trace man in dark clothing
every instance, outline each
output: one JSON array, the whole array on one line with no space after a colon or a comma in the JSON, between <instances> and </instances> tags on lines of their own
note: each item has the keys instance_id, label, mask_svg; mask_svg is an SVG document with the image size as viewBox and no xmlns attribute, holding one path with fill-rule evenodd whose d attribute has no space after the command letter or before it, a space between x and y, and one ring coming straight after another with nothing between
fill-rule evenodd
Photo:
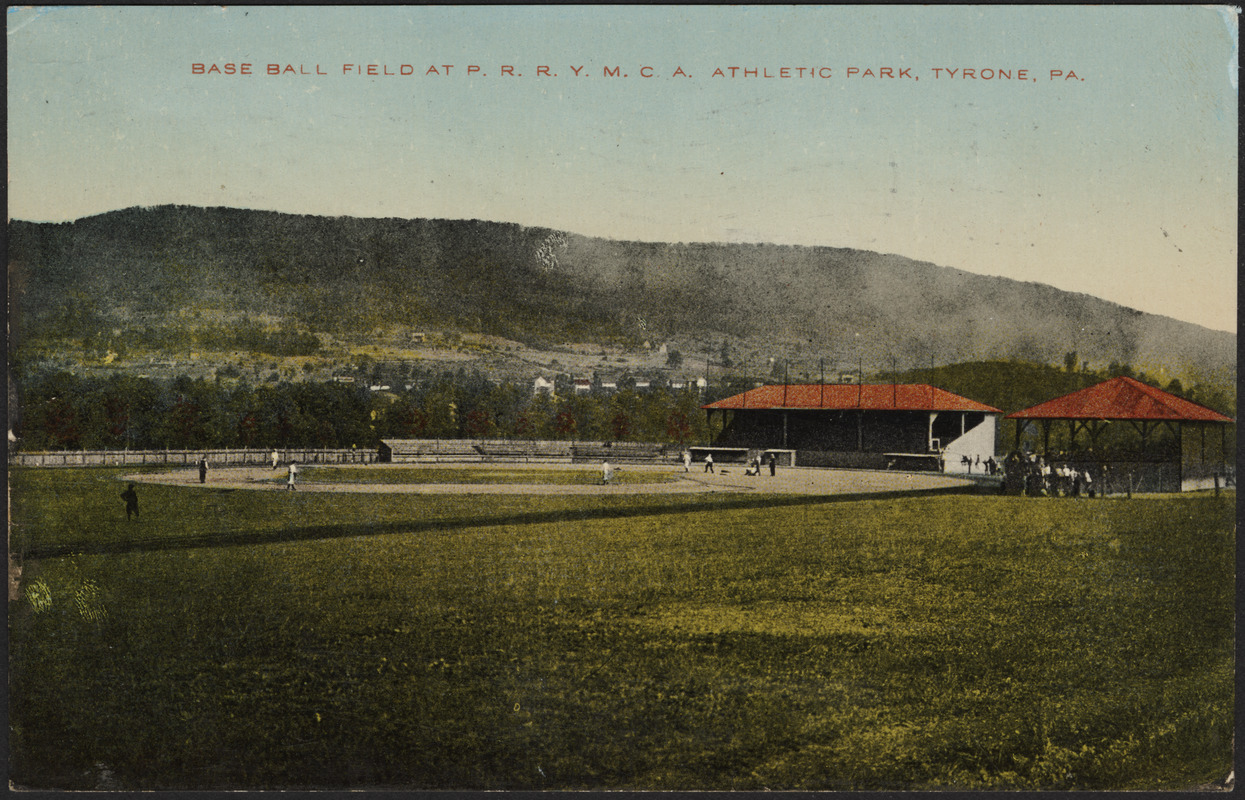
<instances>
[{"instance_id":1,"label":"man in dark clothing","mask_svg":"<svg viewBox=\"0 0 1245 800\"><path fill-rule=\"evenodd\" d=\"M126 502L126 515L128 521L132 517L137 518L139 514L138 499L134 483L130 483L126 491L121 494L121 498Z\"/></svg>"},{"instance_id":2,"label":"man in dark clothing","mask_svg":"<svg viewBox=\"0 0 1245 800\"><path fill-rule=\"evenodd\" d=\"M769 472L771 477L775 476L776 472L776 457L773 453L768 456L768 460Z\"/></svg>"},{"instance_id":3,"label":"man in dark clothing","mask_svg":"<svg viewBox=\"0 0 1245 800\"><path fill-rule=\"evenodd\" d=\"M205 456L200 459L198 464L199 474L199 479L201 484L205 483L208 470L208 462Z\"/></svg>"}]
</instances>

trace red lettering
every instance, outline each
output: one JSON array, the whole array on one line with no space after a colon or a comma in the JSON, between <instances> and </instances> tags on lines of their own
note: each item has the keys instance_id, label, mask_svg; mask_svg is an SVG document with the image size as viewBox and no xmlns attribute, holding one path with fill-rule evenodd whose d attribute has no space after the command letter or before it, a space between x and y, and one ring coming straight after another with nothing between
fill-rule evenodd
<instances>
[{"instance_id":1,"label":"red lettering","mask_svg":"<svg viewBox=\"0 0 1245 800\"><path fill-rule=\"evenodd\" d=\"M966 79L969 78L975 78L975 69L964 68L961 72L961 77Z\"/></svg>"},{"instance_id":2,"label":"red lettering","mask_svg":"<svg viewBox=\"0 0 1245 800\"><path fill-rule=\"evenodd\" d=\"M618 77L620 74L620 67L616 67L612 69L608 67L604 67L603 77Z\"/></svg>"},{"instance_id":3,"label":"red lettering","mask_svg":"<svg viewBox=\"0 0 1245 800\"><path fill-rule=\"evenodd\" d=\"M245 63L241 65L241 74L248 75L252 74L251 69L252 65L249 63Z\"/></svg>"},{"instance_id":4,"label":"red lettering","mask_svg":"<svg viewBox=\"0 0 1245 800\"><path fill-rule=\"evenodd\" d=\"M1050 70L1050 79L1053 80L1058 76L1062 76L1062 70Z\"/></svg>"},{"instance_id":5,"label":"red lettering","mask_svg":"<svg viewBox=\"0 0 1245 800\"><path fill-rule=\"evenodd\" d=\"M369 64L367 67L367 74L370 76L378 74L378 65L373 64Z\"/></svg>"},{"instance_id":6,"label":"red lettering","mask_svg":"<svg viewBox=\"0 0 1245 800\"><path fill-rule=\"evenodd\" d=\"M205 64L197 63L192 65L192 74L200 75L205 73Z\"/></svg>"},{"instance_id":7,"label":"red lettering","mask_svg":"<svg viewBox=\"0 0 1245 800\"><path fill-rule=\"evenodd\" d=\"M468 76L475 73L479 73L481 69L478 65L468 65L467 70Z\"/></svg>"},{"instance_id":8,"label":"red lettering","mask_svg":"<svg viewBox=\"0 0 1245 800\"><path fill-rule=\"evenodd\" d=\"M514 76L514 66L504 65L501 68L501 74L505 75Z\"/></svg>"},{"instance_id":9,"label":"red lettering","mask_svg":"<svg viewBox=\"0 0 1245 800\"><path fill-rule=\"evenodd\" d=\"M400 70L400 74L405 76L413 74L413 65L401 65Z\"/></svg>"},{"instance_id":10,"label":"red lettering","mask_svg":"<svg viewBox=\"0 0 1245 800\"><path fill-rule=\"evenodd\" d=\"M691 77L688 75L682 69L680 65L672 74L672 77L682 76L687 77Z\"/></svg>"},{"instance_id":11,"label":"red lettering","mask_svg":"<svg viewBox=\"0 0 1245 800\"><path fill-rule=\"evenodd\" d=\"M572 71L573 71L576 76L579 76L580 72L583 68L582 64L580 67L571 66Z\"/></svg>"},{"instance_id":12,"label":"red lettering","mask_svg":"<svg viewBox=\"0 0 1245 800\"><path fill-rule=\"evenodd\" d=\"M280 65L276 64L268 64L266 70L267 74L272 75L280 75Z\"/></svg>"},{"instance_id":13,"label":"red lettering","mask_svg":"<svg viewBox=\"0 0 1245 800\"><path fill-rule=\"evenodd\" d=\"M641 77L652 77L653 71L651 67L646 66L642 66L640 70Z\"/></svg>"},{"instance_id":14,"label":"red lettering","mask_svg":"<svg viewBox=\"0 0 1245 800\"><path fill-rule=\"evenodd\" d=\"M787 78L791 77L790 74L790 68L783 67L779 69L779 74L781 78Z\"/></svg>"}]
</instances>

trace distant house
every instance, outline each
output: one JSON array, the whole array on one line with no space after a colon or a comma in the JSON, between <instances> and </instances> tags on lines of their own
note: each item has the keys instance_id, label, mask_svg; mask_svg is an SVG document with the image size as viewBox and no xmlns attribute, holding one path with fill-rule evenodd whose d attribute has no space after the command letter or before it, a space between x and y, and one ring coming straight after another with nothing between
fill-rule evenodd
<instances>
[{"instance_id":1,"label":"distant house","mask_svg":"<svg viewBox=\"0 0 1245 800\"><path fill-rule=\"evenodd\" d=\"M675 380L670 382L670 388L673 390L682 390L686 388L686 382L681 380Z\"/></svg>"},{"instance_id":2,"label":"distant house","mask_svg":"<svg viewBox=\"0 0 1245 800\"><path fill-rule=\"evenodd\" d=\"M332 380L337 383L354 383L355 378L351 376L334 376Z\"/></svg>"},{"instance_id":3,"label":"distant house","mask_svg":"<svg viewBox=\"0 0 1245 800\"><path fill-rule=\"evenodd\" d=\"M410 335L411 341L414 343L422 343L426 342L427 337L426 333L422 332L412 332Z\"/></svg>"},{"instance_id":4,"label":"distant house","mask_svg":"<svg viewBox=\"0 0 1245 800\"><path fill-rule=\"evenodd\" d=\"M647 380L637 380L635 383L635 391L648 391L651 387L651 382Z\"/></svg>"},{"instance_id":5,"label":"distant house","mask_svg":"<svg viewBox=\"0 0 1245 800\"><path fill-rule=\"evenodd\" d=\"M552 396L555 391L555 381L547 379L542 376L538 376L534 381L533 386L533 395L545 394Z\"/></svg>"},{"instance_id":6,"label":"distant house","mask_svg":"<svg viewBox=\"0 0 1245 800\"><path fill-rule=\"evenodd\" d=\"M591 392L592 388L592 382L588 379L575 379L573 383L573 389L575 394L587 394Z\"/></svg>"},{"instance_id":7,"label":"distant house","mask_svg":"<svg viewBox=\"0 0 1245 800\"><path fill-rule=\"evenodd\" d=\"M618 388L616 382L604 382L600 384L601 390L605 392L616 392Z\"/></svg>"}]
</instances>

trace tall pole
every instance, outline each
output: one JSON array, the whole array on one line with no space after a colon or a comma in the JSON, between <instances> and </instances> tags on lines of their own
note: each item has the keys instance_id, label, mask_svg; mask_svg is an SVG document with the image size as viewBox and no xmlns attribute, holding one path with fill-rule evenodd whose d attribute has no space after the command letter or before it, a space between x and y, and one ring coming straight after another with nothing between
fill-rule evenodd
<instances>
[{"instance_id":1,"label":"tall pole","mask_svg":"<svg viewBox=\"0 0 1245 800\"><path fill-rule=\"evenodd\" d=\"M863 360L862 355L858 354L858 399L857 406L860 407L862 403L862 387L863 381L862 368Z\"/></svg>"},{"instance_id":2,"label":"tall pole","mask_svg":"<svg viewBox=\"0 0 1245 800\"><path fill-rule=\"evenodd\" d=\"M788 381L788 368L789 364L788 361L784 360L784 373L783 396L783 407L785 408L787 405Z\"/></svg>"},{"instance_id":3,"label":"tall pole","mask_svg":"<svg viewBox=\"0 0 1245 800\"><path fill-rule=\"evenodd\" d=\"M824 407L824 389L825 385L824 364L824 356L819 360L820 370L820 394L819 407Z\"/></svg>"},{"instance_id":4,"label":"tall pole","mask_svg":"<svg viewBox=\"0 0 1245 800\"><path fill-rule=\"evenodd\" d=\"M890 358L892 368L891 372L893 393L892 394L892 407L897 409L897 387L896 360L893 353Z\"/></svg>"}]
</instances>

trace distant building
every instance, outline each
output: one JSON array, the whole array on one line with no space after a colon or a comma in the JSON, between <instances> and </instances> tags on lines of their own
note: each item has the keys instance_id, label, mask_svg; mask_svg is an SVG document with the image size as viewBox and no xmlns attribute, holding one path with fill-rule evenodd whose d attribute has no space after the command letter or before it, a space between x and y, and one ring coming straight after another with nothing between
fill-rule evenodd
<instances>
[{"instance_id":1,"label":"distant building","mask_svg":"<svg viewBox=\"0 0 1245 800\"><path fill-rule=\"evenodd\" d=\"M535 378L533 385L533 395L545 394L552 396L555 392L555 381L546 379L542 375Z\"/></svg>"},{"instance_id":2,"label":"distant building","mask_svg":"<svg viewBox=\"0 0 1245 800\"><path fill-rule=\"evenodd\" d=\"M332 380L337 383L344 383L346 384L355 382L355 378L351 376L334 376Z\"/></svg>"},{"instance_id":3,"label":"distant building","mask_svg":"<svg viewBox=\"0 0 1245 800\"><path fill-rule=\"evenodd\" d=\"M635 391L648 391L651 387L651 382L647 380L637 380L635 383Z\"/></svg>"},{"instance_id":4,"label":"distant building","mask_svg":"<svg viewBox=\"0 0 1245 800\"><path fill-rule=\"evenodd\" d=\"M573 383L573 390L575 394L587 394L591 392L592 388L592 382L588 379L575 379Z\"/></svg>"}]
</instances>

